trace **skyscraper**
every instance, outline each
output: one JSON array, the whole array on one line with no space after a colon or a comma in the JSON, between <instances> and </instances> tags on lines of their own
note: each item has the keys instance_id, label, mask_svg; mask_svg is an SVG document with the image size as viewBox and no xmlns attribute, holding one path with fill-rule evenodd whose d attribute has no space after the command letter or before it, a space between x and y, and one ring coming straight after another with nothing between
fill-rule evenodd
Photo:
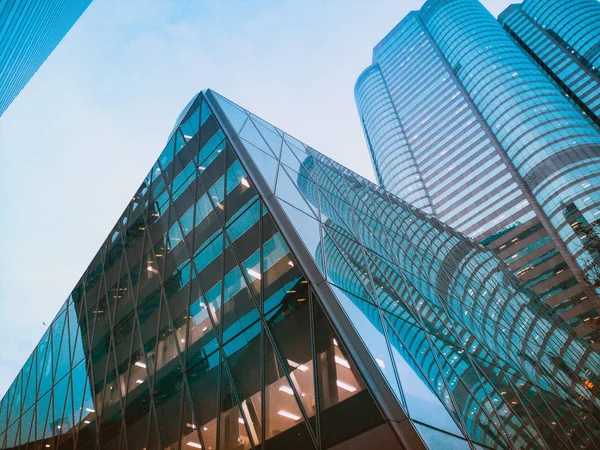
<instances>
[{"instance_id":1,"label":"skyscraper","mask_svg":"<svg viewBox=\"0 0 600 450\"><path fill-rule=\"evenodd\" d=\"M599 356L526 288L492 252L210 90L196 95L180 115L166 147L0 404L0 448L256 449L361 448L374 444L386 449L493 448L591 449L600 447Z\"/></svg>"},{"instance_id":2,"label":"skyscraper","mask_svg":"<svg viewBox=\"0 0 600 450\"><path fill-rule=\"evenodd\" d=\"M0 117L85 10L92 0L62 0L30 1L9 0L0 2L0 87Z\"/></svg>"},{"instance_id":3,"label":"skyscraper","mask_svg":"<svg viewBox=\"0 0 600 450\"><path fill-rule=\"evenodd\" d=\"M600 349L600 303L597 292L599 281L598 259L600 246L595 233L581 233L582 228L595 230L600 217L599 160L600 133L593 123L522 50L477 0L428 0L420 11L411 12L374 48L372 64L361 74L356 84L355 97L378 180L383 187L492 249L550 306Z\"/></svg>"},{"instance_id":4,"label":"skyscraper","mask_svg":"<svg viewBox=\"0 0 600 450\"><path fill-rule=\"evenodd\" d=\"M600 2L593 0L528 0L520 4L511 5L499 17L499 21L514 39L521 45L564 91L567 96L590 118L595 125L600 126L600 45Z\"/></svg>"}]
</instances>

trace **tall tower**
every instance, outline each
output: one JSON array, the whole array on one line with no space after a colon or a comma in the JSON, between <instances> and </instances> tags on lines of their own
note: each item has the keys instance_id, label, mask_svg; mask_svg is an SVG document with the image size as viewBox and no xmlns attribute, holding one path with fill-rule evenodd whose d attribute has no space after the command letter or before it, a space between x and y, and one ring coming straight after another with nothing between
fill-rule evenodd
<instances>
[{"instance_id":1,"label":"tall tower","mask_svg":"<svg viewBox=\"0 0 600 450\"><path fill-rule=\"evenodd\" d=\"M117 449L314 449L379 447L387 449L492 448L570 449L600 448L600 356L529 291L492 252L214 92L203 91L183 111L163 151L0 404L0 448Z\"/></svg>"},{"instance_id":2,"label":"tall tower","mask_svg":"<svg viewBox=\"0 0 600 450\"><path fill-rule=\"evenodd\" d=\"M429 0L420 11L410 13L374 48L372 65L363 72L356 83L355 97L378 179L383 187L492 249L544 300L600 349L598 282L598 247L582 237L573 227L574 221L564 215L565 206L573 202L590 224L599 218L600 204L596 179L600 174L600 132L591 121L523 51L477 0Z\"/></svg>"},{"instance_id":3,"label":"tall tower","mask_svg":"<svg viewBox=\"0 0 600 450\"><path fill-rule=\"evenodd\" d=\"M522 3L509 6L499 17L499 21L515 40L546 72L596 126L600 126L600 26L600 2L593 0L527 0Z\"/></svg>"},{"instance_id":4,"label":"tall tower","mask_svg":"<svg viewBox=\"0 0 600 450\"><path fill-rule=\"evenodd\" d=\"M92 0L55 0L33 1L14 1L9 0L0 2L0 117L8 107L89 5Z\"/></svg>"}]
</instances>

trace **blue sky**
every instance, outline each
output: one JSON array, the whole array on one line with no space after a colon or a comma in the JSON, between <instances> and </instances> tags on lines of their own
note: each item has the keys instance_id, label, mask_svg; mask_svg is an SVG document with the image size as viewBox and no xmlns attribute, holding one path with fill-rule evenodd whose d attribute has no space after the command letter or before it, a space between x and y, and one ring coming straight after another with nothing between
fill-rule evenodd
<instances>
[{"instance_id":1,"label":"blue sky","mask_svg":"<svg viewBox=\"0 0 600 450\"><path fill-rule=\"evenodd\" d=\"M179 112L197 91L210 87L366 177L374 178L353 99L353 87L357 76L370 63L372 47L410 10L420 8L422 0L276 0L95 0L0 120L0 376L0 397L5 392L46 328L87 266L159 154ZM505 0L482 1L496 15L512 2Z\"/></svg>"}]
</instances>

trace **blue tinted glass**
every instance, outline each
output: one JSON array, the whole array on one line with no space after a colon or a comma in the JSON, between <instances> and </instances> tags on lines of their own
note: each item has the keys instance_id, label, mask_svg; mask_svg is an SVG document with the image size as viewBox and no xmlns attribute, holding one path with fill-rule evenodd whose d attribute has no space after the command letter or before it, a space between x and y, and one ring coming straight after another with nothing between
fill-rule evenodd
<instances>
[{"instance_id":1,"label":"blue tinted glass","mask_svg":"<svg viewBox=\"0 0 600 450\"><path fill-rule=\"evenodd\" d=\"M248 153L258 168L261 174L272 190L274 190L278 166L278 161L268 154L248 142L242 140Z\"/></svg>"},{"instance_id":2,"label":"blue tinted glass","mask_svg":"<svg viewBox=\"0 0 600 450\"><path fill-rule=\"evenodd\" d=\"M219 106L223 111L227 118L230 122L236 132L240 132L239 131L247 120L248 115L243 109L236 105L230 102L230 101L215 93L215 97Z\"/></svg>"}]
</instances>

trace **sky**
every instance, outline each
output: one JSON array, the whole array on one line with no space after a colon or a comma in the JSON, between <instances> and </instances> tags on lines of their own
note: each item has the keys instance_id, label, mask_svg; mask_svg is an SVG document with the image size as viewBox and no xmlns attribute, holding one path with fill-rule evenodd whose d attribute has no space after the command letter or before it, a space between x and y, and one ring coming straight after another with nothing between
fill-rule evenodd
<instances>
[{"instance_id":1,"label":"sky","mask_svg":"<svg viewBox=\"0 0 600 450\"><path fill-rule=\"evenodd\" d=\"M49 324L88 265L160 153L180 111L196 92L209 87L371 180L373 174L352 93L357 76L370 64L373 47L408 11L420 8L423 0L125 0L95 0L0 119L0 397L5 393ZM484 5L496 16L509 4L509 0L483 0Z\"/></svg>"}]
</instances>

